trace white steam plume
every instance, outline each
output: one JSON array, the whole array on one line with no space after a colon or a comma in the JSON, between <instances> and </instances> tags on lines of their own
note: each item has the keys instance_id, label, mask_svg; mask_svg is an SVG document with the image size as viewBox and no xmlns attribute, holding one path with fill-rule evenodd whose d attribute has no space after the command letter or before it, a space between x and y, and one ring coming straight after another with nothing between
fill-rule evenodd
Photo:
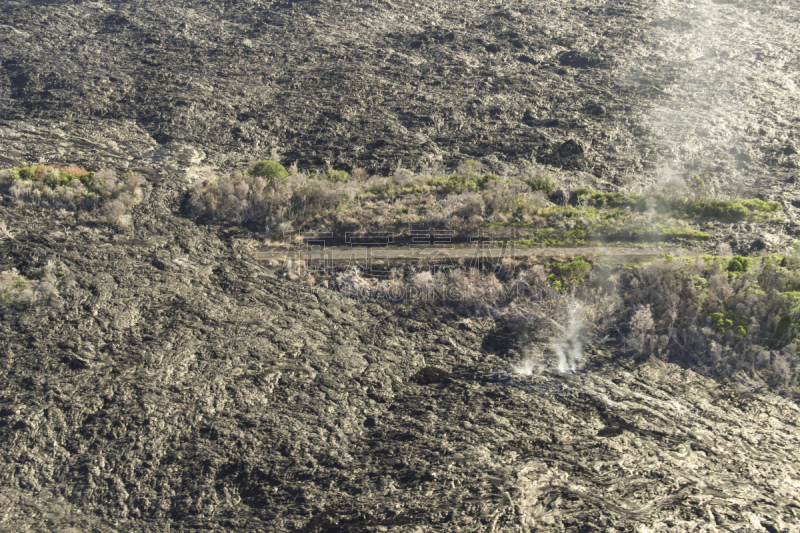
<instances>
[{"instance_id":1,"label":"white steam plume","mask_svg":"<svg viewBox=\"0 0 800 533\"><path fill-rule=\"evenodd\" d=\"M555 313L556 317L547 319L551 324L557 327L560 333L552 336L549 342L549 347L556 356L555 366L560 373L575 372L583 356L583 350L585 331L585 305L581 302L574 298L565 298ZM519 365L513 367L513 372L524 375L532 375L538 363L537 375L546 370L548 365L542 363L542 353L530 344L524 348L525 356Z\"/></svg>"}]
</instances>

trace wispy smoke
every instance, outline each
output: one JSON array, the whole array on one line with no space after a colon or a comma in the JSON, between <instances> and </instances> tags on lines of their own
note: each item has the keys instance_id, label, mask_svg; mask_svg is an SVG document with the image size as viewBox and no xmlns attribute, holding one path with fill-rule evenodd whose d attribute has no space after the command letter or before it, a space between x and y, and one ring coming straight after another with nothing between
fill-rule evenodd
<instances>
[{"instance_id":1,"label":"wispy smoke","mask_svg":"<svg viewBox=\"0 0 800 533\"><path fill-rule=\"evenodd\" d=\"M577 368L577 364L582 356L583 342L576 336L572 336L559 343L554 345L553 349L556 354L558 361L557 367L560 373L571 372L575 372Z\"/></svg>"},{"instance_id":2,"label":"wispy smoke","mask_svg":"<svg viewBox=\"0 0 800 533\"><path fill-rule=\"evenodd\" d=\"M525 356L519 365L513 367L513 371L518 374L527 375L532 375L537 364L537 360L541 357L540 353L536 354L529 354ZM539 363L539 367L536 372L538 376L546 369L546 365Z\"/></svg>"},{"instance_id":3,"label":"wispy smoke","mask_svg":"<svg viewBox=\"0 0 800 533\"><path fill-rule=\"evenodd\" d=\"M523 347L525 356L519 365L513 367L513 372L524 375L532 375L537 368L536 373L540 374L552 365L561 373L576 372L579 363L583 356L583 349L585 333L585 321L584 304L574 298L565 298L553 318L546 319L556 329L545 344L548 350L555 355L555 361L548 364L543 354L544 349L537 349L531 341Z\"/></svg>"},{"instance_id":4,"label":"wispy smoke","mask_svg":"<svg viewBox=\"0 0 800 533\"><path fill-rule=\"evenodd\" d=\"M563 373L568 371L575 372L577 368L577 364L583 356L583 314L581 311L581 307L577 301L574 301L567 306L566 315L566 324L564 330L564 335L553 345L553 349L558 359L558 368L559 372Z\"/></svg>"}]
</instances>

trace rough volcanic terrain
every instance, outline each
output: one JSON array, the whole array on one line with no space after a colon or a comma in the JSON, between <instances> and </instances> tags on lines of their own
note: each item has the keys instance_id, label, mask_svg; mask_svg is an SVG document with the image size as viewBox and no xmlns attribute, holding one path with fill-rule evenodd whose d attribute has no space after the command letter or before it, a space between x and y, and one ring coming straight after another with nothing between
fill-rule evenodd
<instances>
[{"instance_id":1,"label":"rough volcanic terrain","mask_svg":"<svg viewBox=\"0 0 800 533\"><path fill-rule=\"evenodd\" d=\"M127 227L99 224L88 215L2 200L0 216L12 238L0 235L0 272L14 268L30 278L50 260L66 266L53 300L24 310L0 310L0 525L2 531L300 531L310 533L372 531L800 531L800 408L789 400L733 382L717 382L671 364L633 362L613 342L586 346L575 373L559 374L552 363L538 376L515 372L531 345L547 343L548 331L512 329L432 310L354 299L321 288L305 299L272 269L251 259L258 241L251 232L227 223L199 224L181 215L186 189L210 168L224 171L275 152L303 167L365 168L377 172L427 161L453 165L470 156L497 168L536 162L594 176L608 187L636 188L668 176L704 173L717 188L741 178L753 193L785 203L789 233L796 230L799 135L797 1L525 2L300 1L266 2L7 0L0 5L0 167L54 161L96 168L135 169L147 178L146 194Z\"/></svg>"},{"instance_id":2,"label":"rough volcanic terrain","mask_svg":"<svg viewBox=\"0 0 800 533\"><path fill-rule=\"evenodd\" d=\"M662 174L708 173L718 184L738 176L774 195L798 177L799 126L800 14L796 0L722 0L638 2L621 1L533 2L335 0L216 2L167 0L159 2L7 0L0 9L0 118L22 131L22 124L44 119L48 125L88 136L106 129L108 139L120 143L128 129L145 131L158 145L187 145L205 154L210 164L222 165L260 157L274 148L302 167L331 165L347 169L360 166L385 171L402 159L407 166L436 158L451 166L469 156L489 163L535 161L592 173L611 181L641 183ZM26 158L11 145L3 149L4 162ZM68 146L53 146L42 158L69 156Z\"/></svg>"},{"instance_id":3,"label":"rough volcanic terrain","mask_svg":"<svg viewBox=\"0 0 800 533\"><path fill-rule=\"evenodd\" d=\"M614 344L588 347L575 374L557 374L554 364L541 375L525 376L514 372L528 343L547 340L547 331L532 330L521 336L483 322L350 298L322 289L303 299L272 272L249 259L250 233L226 224L201 226L177 215L181 188L166 180L154 185L131 227L120 229L77 220L73 214L25 206L0 208L15 238L0 241L0 271L15 267L27 275L53 259L68 267L54 303L2 314L0 373L0 525L4 530L97 531L230 530L243 531L519 531L689 531L695 528L724 531L797 531L800 513L798 406L766 392L744 395L732 384L722 385L674 365L656 366L617 356Z\"/></svg>"}]
</instances>

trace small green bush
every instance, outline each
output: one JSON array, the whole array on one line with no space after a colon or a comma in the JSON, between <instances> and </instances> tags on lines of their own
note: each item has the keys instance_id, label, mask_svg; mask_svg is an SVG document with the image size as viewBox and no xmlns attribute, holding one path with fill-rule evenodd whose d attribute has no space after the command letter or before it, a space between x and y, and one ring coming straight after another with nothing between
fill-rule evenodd
<instances>
[{"instance_id":1,"label":"small green bush","mask_svg":"<svg viewBox=\"0 0 800 533\"><path fill-rule=\"evenodd\" d=\"M18 169L17 175L19 179L26 180L33 180L35 175L36 169L39 168L43 168L40 166L30 166L24 167Z\"/></svg>"},{"instance_id":2,"label":"small green bush","mask_svg":"<svg viewBox=\"0 0 800 533\"><path fill-rule=\"evenodd\" d=\"M553 272L547 278L551 286L557 290L564 288L570 285L576 285L582 282L590 272L592 268L591 264L582 258L577 258L568 263L561 265L553 262L549 265Z\"/></svg>"},{"instance_id":3,"label":"small green bush","mask_svg":"<svg viewBox=\"0 0 800 533\"><path fill-rule=\"evenodd\" d=\"M687 206L687 212L705 217L712 217L719 220L727 222L734 222L744 220L750 214L750 210L738 201L724 201L714 200L705 205L695 205Z\"/></svg>"},{"instance_id":4,"label":"small green bush","mask_svg":"<svg viewBox=\"0 0 800 533\"><path fill-rule=\"evenodd\" d=\"M546 278L547 282L549 283L550 287L557 291L560 291L564 289L564 283L560 280L558 278L555 274L549 274Z\"/></svg>"},{"instance_id":5,"label":"small green bush","mask_svg":"<svg viewBox=\"0 0 800 533\"><path fill-rule=\"evenodd\" d=\"M690 275L689 278L695 288L702 290L708 288L708 280L702 276L698 275Z\"/></svg>"},{"instance_id":6,"label":"small green bush","mask_svg":"<svg viewBox=\"0 0 800 533\"><path fill-rule=\"evenodd\" d=\"M351 178L350 174L348 172L341 170L328 170L325 174L325 179L334 183L345 182L349 182Z\"/></svg>"},{"instance_id":7,"label":"small green bush","mask_svg":"<svg viewBox=\"0 0 800 533\"><path fill-rule=\"evenodd\" d=\"M268 183L272 183L275 179L283 179L288 178L289 174L285 167L279 163L271 160L263 160L265 161L260 161L254 164L249 174L256 177L261 177L266 179Z\"/></svg>"},{"instance_id":8,"label":"small green bush","mask_svg":"<svg viewBox=\"0 0 800 533\"><path fill-rule=\"evenodd\" d=\"M745 207L753 211L758 211L766 213L773 213L782 209L781 203L772 201L766 202L757 198L750 199L742 199L737 201Z\"/></svg>"},{"instance_id":9,"label":"small green bush","mask_svg":"<svg viewBox=\"0 0 800 533\"><path fill-rule=\"evenodd\" d=\"M529 184L533 191L540 191L547 195L548 195L557 189L559 184L556 180L548 176L541 176L529 180Z\"/></svg>"},{"instance_id":10,"label":"small green bush","mask_svg":"<svg viewBox=\"0 0 800 533\"><path fill-rule=\"evenodd\" d=\"M581 258L579 258L561 267L560 274L563 279L569 283L580 283L591 270L591 264Z\"/></svg>"},{"instance_id":11,"label":"small green bush","mask_svg":"<svg viewBox=\"0 0 800 533\"><path fill-rule=\"evenodd\" d=\"M711 313L710 317L715 328L721 335L724 335L727 328L733 327L733 321L729 319L725 318L724 313L718 312L716 313Z\"/></svg>"},{"instance_id":12,"label":"small green bush","mask_svg":"<svg viewBox=\"0 0 800 533\"><path fill-rule=\"evenodd\" d=\"M727 271L733 273L747 272L750 268L751 259L750 258L737 255L728 261Z\"/></svg>"}]
</instances>

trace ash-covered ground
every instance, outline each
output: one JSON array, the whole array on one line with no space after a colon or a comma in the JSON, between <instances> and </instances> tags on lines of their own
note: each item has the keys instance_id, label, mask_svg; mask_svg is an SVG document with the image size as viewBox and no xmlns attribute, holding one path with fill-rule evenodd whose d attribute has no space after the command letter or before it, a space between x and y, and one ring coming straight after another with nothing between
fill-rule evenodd
<instances>
[{"instance_id":1,"label":"ash-covered ground","mask_svg":"<svg viewBox=\"0 0 800 533\"><path fill-rule=\"evenodd\" d=\"M494 168L536 162L590 175L608 187L636 188L667 177L708 173L707 182L719 188L744 179L751 193L785 203L788 231L795 231L798 169L798 2L440 2L383 1L213 2L167 0L156 2L5 1L0 8L0 167L49 161L136 170L148 178L145 198L125 228L97 224L86 215L2 202L0 216L14 237L0 240L0 272L15 268L29 276L52 259L68 268L53 302L21 311L5 310L0 321L0 529L11 531L575 531L800 531L797 405L763 390L745 394L732 383L715 382L673 365L635 364L612 343L585 346L574 374L560 374L552 364L540 376L515 373L536 331L518 332L425 310L350 299L322 289L302 299L273 270L250 259L254 234L228 224L199 225L181 215L183 193L206 168L224 170L277 152L302 167L366 168L374 172L438 161L451 166L470 156Z\"/></svg>"}]
</instances>

